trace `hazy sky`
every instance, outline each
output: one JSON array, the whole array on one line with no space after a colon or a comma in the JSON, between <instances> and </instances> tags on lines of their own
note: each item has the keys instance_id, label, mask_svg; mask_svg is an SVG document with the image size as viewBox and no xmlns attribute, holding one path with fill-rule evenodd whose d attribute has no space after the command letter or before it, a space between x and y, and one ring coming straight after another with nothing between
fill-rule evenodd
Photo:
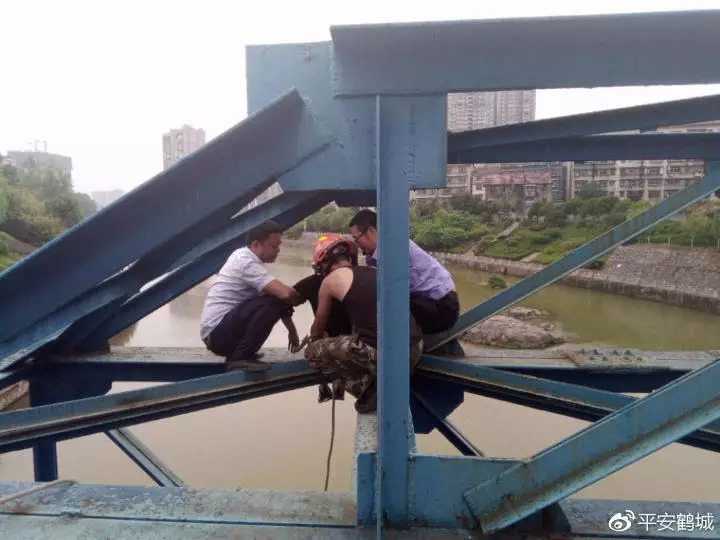
<instances>
[{"instance_id":1,"label":"hazy sky","mask_svg":"<svg viewBox=\"0 0 720 540\"><path fill-rule=\"evenodd\" d=\"M48 150L73 157L75 188L81 190L131 189L162 169L161 134L184 123L203 128L211 139L246 116L244 46L250 44L327 40L331 24L346 24L653 11L688 9L720 9L720 0L608 0L593 2L554 0L536 1L442 0L429 3L369 0L360 2L332 1L245 1L126 0L122 2L59 0L0 0L0 107L0 154L11 149L28 149L34 140L47 140ZM720 86L539 91L536 114L541 118L720 92Z\"/></svg>"}]
</instances>

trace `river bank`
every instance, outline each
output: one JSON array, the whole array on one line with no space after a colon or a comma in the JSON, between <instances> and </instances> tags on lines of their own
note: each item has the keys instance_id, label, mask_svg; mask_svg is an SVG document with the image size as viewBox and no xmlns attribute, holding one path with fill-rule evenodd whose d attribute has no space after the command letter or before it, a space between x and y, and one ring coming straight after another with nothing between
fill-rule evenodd
<instances>
[{"instance_id":1,"label":"river bank","mask_svg":"<svg viewBox=\"0 0 720 540\"><path fill-rule=\"evenodd\" d=\"M653 244L632 244L617 248L601 270L578 269L561 280L562 284L648 300L720 314L720 252L714 249L657 246ZM434 256L444 264L495 274L522 278L531 275L546 266L538 263L517 261L470 254L457 254L433 252ZM311 246L317 236L317 233L305 233L300 239L284 240L285 245L303 248Z\"/></svg>"},{"instance_id":2,"label":"river bank","mask_svg":"<svg viewBox=\"0 0 720 540\"><path fill-rule=\"evenodd\" d=\"M562 279L560 283L572 286L591 289L720 314L720 254L713 250L697 248L667 247L634 244L617 248L604 267L598 270L578 269ZM526 277L544 268L543 264L508 260L482 256L441 253L432 253L442 263L496 274L517 277Z\"/></svg>"},{"instance_id":3,"label":"river bank","mask_svg":"<svg viewBox=\"0 0 720 540\"><path fill-rule=\"evenodd\" d=\"M18 401L28 395L29 385L27 381L19 381L19 382L0 390L0 411L5 410L9 408Z\"/></svg>"}]
</instances>

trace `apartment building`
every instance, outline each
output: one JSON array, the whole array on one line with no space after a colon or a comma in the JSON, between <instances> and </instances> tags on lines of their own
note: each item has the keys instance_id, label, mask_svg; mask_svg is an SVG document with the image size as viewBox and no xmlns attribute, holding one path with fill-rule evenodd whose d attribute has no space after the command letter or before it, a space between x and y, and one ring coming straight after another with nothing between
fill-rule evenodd
<instances>
[{"instance_id":1,"label":"apartment building","mask_svg":"<svg viewBox=\"0 0 720 540\"><path fill-rule=\"evenodd\" d=\"M188 125L184 125L178 129L173 129L163 135L163 169L166 169L185 156L200 148L206 142L204 130L194 128Z\"/></svg>"},{"instance_id":2,"label":"apartment building","mask_svg":"<svg viewBox=\"0 0 720 540\"><path fill-rule=\"evenodd\" d=\"M660 201L667 198L698 181L705 174L705 165L703 160L670 159L666 160L585 161L572 163L567 196L573 197L590 182L594 182L610 195L635 201L639 200ZM681 126L660 127L656 131L662 133L697 133L720 132L720 122L714 121Z\"/></svg>"}]
</instances>

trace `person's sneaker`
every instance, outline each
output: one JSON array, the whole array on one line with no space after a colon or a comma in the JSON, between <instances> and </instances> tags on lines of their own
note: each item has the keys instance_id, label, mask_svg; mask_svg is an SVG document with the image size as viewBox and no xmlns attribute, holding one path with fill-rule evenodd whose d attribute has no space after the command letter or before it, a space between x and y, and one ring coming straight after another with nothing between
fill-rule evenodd
<instances>
[{"instance_id":1,"label":"person's sneaker","mask_svg":"<svg viewBox=\"0 0 720 540\"><path fill-rule=\"evenodd\" d=\"M254 358L252 359L246 359L228 360L226 363L228 372L233 371L237 371L258 372L265 371L271 368L271 364L258 361L258 360Z\"/></svg>"},{"instance_id":2,"label":"person's sneaker","mask_svg":"<svg viewBox=\"0 0 720 540\"><path fill-rule=\"evenodd\" d=\"M374 381L361 395L355 403L355 410L359 413L369 413L375 411L377 408L377 389L376 382Z\"/></svg>"}]
</instances>

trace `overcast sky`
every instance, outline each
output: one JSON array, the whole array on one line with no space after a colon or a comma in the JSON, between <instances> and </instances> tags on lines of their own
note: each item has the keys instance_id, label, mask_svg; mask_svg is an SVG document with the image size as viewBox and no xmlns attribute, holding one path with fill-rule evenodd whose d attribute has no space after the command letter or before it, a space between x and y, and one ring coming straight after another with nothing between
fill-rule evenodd
<instances>
[{"instance_id":1,"label":"overcast sky","mask_svg":"<svg viewBox=\"0 0 720 540\"><path fill-rule=\"evenodd\" d=\"M553 0L536 1L443 0L426 3L385 0L343 1L244 1L126 0L122 2L59 0L0 0L0 153L13 149L29 149L33 140L47 140L49 151L73 157L75 189L82 191L133 188L162 169L161 133L185 123L204 128L211 139L246 116L244 46L250 44L329 40L329 25L346 24L676 10L683 9L720 9L720 0L607 0L592 2ZM542 118L720 92L720 86L540 91L537 100L537 117Z\"/></svg>"}]
</instances>

